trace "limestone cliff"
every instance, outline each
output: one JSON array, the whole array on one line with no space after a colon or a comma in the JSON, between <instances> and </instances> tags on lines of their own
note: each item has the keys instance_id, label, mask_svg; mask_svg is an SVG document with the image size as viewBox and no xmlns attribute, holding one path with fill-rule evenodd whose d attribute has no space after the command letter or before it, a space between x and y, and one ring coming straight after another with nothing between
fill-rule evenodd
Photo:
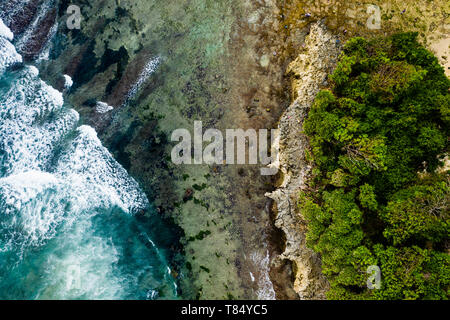
<instances>
[{"instance_id":1,"label":"limestone cliff","mask_svg":"<svg viewBox=\"0 0 450 320\"><path fill-rule=\"evenodd\" d=\"M280 135L280 146L279 163L282 176L280 185L274 192L265 194L276 202L276 212L275 225L285 233L285 251L279 256L280 261L286 259L292 261L295 278L294 289L301 299L324 299L329 284L321 272L321 261L319 256L306 246L305 235L307 226L302 214L297 207L297 199L300 190L306 187L307 180L312 168L305 157L305 152L308 148L308 142L306 137L302 132L302 123L319 90L327 86L327 75L331 73L335 65L341 49L340 41L328 31L324 23L320 21L312 25L305 42L304 51L289 66L287 72L291 78L294 101L283 114L279 122Z\"/></svg>"}]
</instances>

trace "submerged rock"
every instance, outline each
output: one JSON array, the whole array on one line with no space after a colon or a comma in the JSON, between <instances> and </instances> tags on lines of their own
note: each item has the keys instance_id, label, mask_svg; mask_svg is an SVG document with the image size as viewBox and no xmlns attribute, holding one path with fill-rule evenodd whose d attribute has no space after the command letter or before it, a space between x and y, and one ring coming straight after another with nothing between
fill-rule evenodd
<instances>
[{"instance_id":1,"label":"submerged rock","mask_svg":"<svg viewBox=\"0 0 450 320\"><path fill-rule=\"evenodd\" d=\"M302 124L311 106L318 91L326 85L326 77L332 70L336 63L341 49L337 40L326 28L324 23L320 21L311 26L310 33L306 39L305 52L299 55L289 66L287 72L293 79L292 84L294 101L281 117L278 125L281 132L280 147L280 169L283 179L278 189L265 195L276 201L277 213L274 224L283 231L286 239L284 252L279 256L279 261L287 259L293 262L294 282L294 289L301 299L325 299L325 293L329 287L329 283L321 272L321 261L319 255L306 246L306 239L305 235L307 227L306 222L297 206L297 199L300 190L306 188L306 184L312 168L306 159L305 151L309 148L307 138L302 132Z\"/></svg>"}]
</instances>

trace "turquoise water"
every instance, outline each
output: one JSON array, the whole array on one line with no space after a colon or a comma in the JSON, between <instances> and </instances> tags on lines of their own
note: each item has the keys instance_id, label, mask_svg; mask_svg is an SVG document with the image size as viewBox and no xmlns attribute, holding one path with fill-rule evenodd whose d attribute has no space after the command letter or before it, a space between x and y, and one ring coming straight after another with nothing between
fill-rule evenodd
<instances>
[{"instance_id":1,"label":"turquoise water","mask_svg":"<svg viewBox=\"0 0 450 320\"><path fill-rule=\"evenodd\" d=\"M80 126L78 113L65 104L62 94L42 81L36 68L23 63L12 42L12 36L7 28L0 21L0 299L169 299L177 297L177 288L168 264L168 249L173 238L156 213L138 184L101 144L94 129L84 125Z\"/></svg>"}]
</instances>

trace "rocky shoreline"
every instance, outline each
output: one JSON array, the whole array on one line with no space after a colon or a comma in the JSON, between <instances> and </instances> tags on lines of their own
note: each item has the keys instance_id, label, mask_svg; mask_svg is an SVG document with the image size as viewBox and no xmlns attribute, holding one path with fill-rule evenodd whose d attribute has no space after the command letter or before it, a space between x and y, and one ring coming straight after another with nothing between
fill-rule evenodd
<instances>
[{"instance_id":1,"label":"rocky shoreline","mask_svg":"<svg viewBox=\"0 0 450 320\"><path fill-rule=\"evenodd\" d=\"M286 76L290 78L292 102L279 118L278 126L281 131L279 163L281 174L276 184L277 189L265 195L274 200L273 217L275 226L281 230L282 236L279 243L283 252L273 259L271 277L275 281L278 272L284 269L288 276L292 270L293 289L299 299L324 299L329 284L321 272L321 258L305 245L305 236L307 225L297 206L298 195L301 190L308 188L308 178L312 169L311 164L306 157L306 152L309 148L307 139L302 133L302 124L318 91L327 87L327 77L333 70L342 45L346 39L355 36L371 37L390 34L403 30L418 31L425 45L437 54L448 75L450 71L448 55L448 24L445 23L448 19L442 2L434 3L419 1L415 3L407 4L402 1L377 1L376 4L380 6L383 19L380 30L371 30L365 27L367 17L366 8L374 1L349 1L344 3L337 1L302 1L298 0L287 4L279 4L281 15L280 22L285 29L285 47L284 54L287 62L292 61L286 68ZM277 297L282 297L290 283L285 283L277 292ZM304 30L310 30L304 42ZM299 51L297 44L302 46Z\"/></svg>"},{"instance_id":2,"label":"rocky shoreline","mask_svg":"<svg viewBox=\"0 0 450 320\"><path fill-rule=\"evenodd\" d=\"M292 78L292 87L294 100L281 117L278 126L280 130L280 146L279 163L281 172L280 183L276 190L265 195L275 201L275 226L283 231L285 240L285 247L283 252L274 263L278 264L286 259L292 262L294 275L294 289L301 299L325 299L325 293L330 285L322 274L320 257L306 246L305 240L306 224L301 212L297 209L297 200L300 190L308 188L307 181L312 168L306 157L306 152L309 148L307 138L302 132L302 123L318 91L327 86L327 76L336 64L341 49L340 40L328 30L323 21L312 24L309 34L306 38L304 51L288 66L287 73Z\"/></svg>"}]
</instances>

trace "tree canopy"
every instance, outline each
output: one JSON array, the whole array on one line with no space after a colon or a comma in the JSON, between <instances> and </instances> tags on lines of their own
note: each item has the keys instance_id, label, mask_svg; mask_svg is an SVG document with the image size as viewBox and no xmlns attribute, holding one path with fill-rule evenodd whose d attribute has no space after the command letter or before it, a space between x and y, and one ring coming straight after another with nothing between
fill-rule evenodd
<instances>
[{"instance_id":1,"label":"tree canopy","mask_svg":"<svg viewBox=\"0 0 450 320\"><path fill-rule=\"evenodd\" d=\"M436 57L417 42L417 33L401 33L390 37L368 40L358 37L347 42L336 68L330 78L330 88L320 91L304 123L304 132L309 138L314 171L308 183L309 188L301 192L299 203L300 210L308 222L307 240L309 245L322 256L322 269L332 285L327 297L334 299L447 299L450 279L449 251L449 231L450 173L442 168L449 145L450 99L450 83ZM367 267L377 265L381 271L381 288L372 290L367 287Z\"/></svg>"}]
</instances>

